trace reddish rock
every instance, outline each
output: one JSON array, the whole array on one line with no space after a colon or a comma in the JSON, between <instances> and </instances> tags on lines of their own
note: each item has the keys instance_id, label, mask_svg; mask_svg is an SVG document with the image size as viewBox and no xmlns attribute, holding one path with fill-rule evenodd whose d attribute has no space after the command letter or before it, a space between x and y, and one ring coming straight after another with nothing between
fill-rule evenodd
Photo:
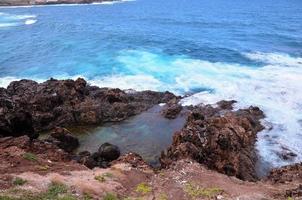
<instances>
[{"instance_id":1,"label":"reddish rock","mask_svg":"<svg viewBox=\"0 0 302 200\"><path fill-rule=\"evenodd\" d=\"M131 152L124 155L123 155L119 158L111 163L113 165L120 163L125 163L130 164L133 168L146 169L151 169L151 168L144 160L141 156L135 153Z\"/></svg>"},{"instance_id":2,"label":"reddish rock","mask_svg":"<svg viewBox=\"0 0 302 200\"><path fill-rule=\"evenodd\" d=\"M178 114L179 115L183 108L180 104L174 103L176 104L172 104L165 106L165 107L161 112L164 117L169 119L173 119L177 118Z\"/></svg>"},{"instance_id":3,"label":"reddish rock","mask_svg":"<svg viewBox=\"0 0 302 200\"><path fill-rule=\"evenodd\" d=\"M263 129L259 120L264 117L262 111L256 107L251 107L247 109L241 110L235 112L219 108L214 108L208 105L193 108L185 126L181 131L175 133L172 144L167 151L163 152L160 160L163 167L167 167L176 160L187 158L193 159L219 172L245 180L255 181L257 179L255 170L255 166L257 158L254 147L257 132Z\"/></svg>"},{"instance_id":4,"label":"reddish rock","mask_svg":"<svg viewBox=\"0 0 302 200\"><path fill-rule=\"evenodd\" d=\"M271 170L271 171L265 180L274 183L287 183L295 181L302 183L302 163L298 163L296 164L295 164L279 168Z\"/></svg>"}]
</instances>

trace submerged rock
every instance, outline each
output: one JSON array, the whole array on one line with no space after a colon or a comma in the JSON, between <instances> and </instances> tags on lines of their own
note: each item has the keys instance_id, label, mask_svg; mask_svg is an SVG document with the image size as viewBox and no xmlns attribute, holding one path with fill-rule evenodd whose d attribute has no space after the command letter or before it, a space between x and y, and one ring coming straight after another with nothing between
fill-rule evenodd
<instances>
[{"instance_id":1,"label":"submerged rock","mask_svg":"<svg viewBox=\"0 0 302 200\"><path fill-rule=\"evenodd\" d=\"M251 107L247 109L235 111L230 111L228 106L221 106L228 109L225 110L220 107L214 108L208 105L204 106L199 106L192 108L191 114L189 116L185 127L180 131L175 133L172 144L167 151L163 152L160 160L163 167L167 167L177 160L185 158L193 159L217 171L231 176L235 176L241 179L255 181L257 178L255 170L255 166L257 158L254 146L256 139L256 133L263 129L263 128L259 120L264 117L262 111L256 107Z\"/></svg>"}]
</instances>

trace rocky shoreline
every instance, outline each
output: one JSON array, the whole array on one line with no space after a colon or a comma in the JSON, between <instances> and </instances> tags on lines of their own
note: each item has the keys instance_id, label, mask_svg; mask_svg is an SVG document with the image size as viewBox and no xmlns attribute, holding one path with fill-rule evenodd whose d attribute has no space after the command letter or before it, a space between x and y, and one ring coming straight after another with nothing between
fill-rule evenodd
<instances>
[{"instance_id":1,"label":"rocky shoreline","mask_svg":"<svg viewBox=\"0 0 302 200\"><path fill-rule=\"evenodd\" d=\"M45 5L62 4L85 4L98 3L115 1L117 0L0 0L0 6L24 6L41 5Z\"/></svg>"},{"instance_id":2,"label":"rocky shoreline","mask_svg":"<svg viewBox=\"0 0 302 200\"><path fill-rule=\"evenodd\" d=\"M203 105L183 107L179 105L180 97L168 92L160 92L146 91L140 92L90 86L84 79L70 80L58 80L52 79L43 83L39 83L29 80L14 81L6 88L0 88L0 198L23 199L18 195L10 193L10 189L18 188L27 193L29 188L33 188L42 194L50 184L54 182L66 185L73 199L83 199L87 193L92 199L104 199L110 193L117 199L129 198L135 199L277 199L302 198L302 163L274 170L264 179L257 178L256 169L257 155L254 147L257 135L263 128L260 121L264 117L264 113L258 108L254 107L233 111L232 107L235 101L222 101L214 105ZM118 122L143 112L159 104L164 104L162 114L165 118L174 119L184 109L188 115L185 127L174 134L172 145L167 150L163 151L160 159L161 169L152 169L138 154L130 153L121 156L118 147L110 144L101 144L97 152L81 152L77 154L72 153L79 145L77 138L65 128L76 125L85 125L102 124L108 122ZM40 131L51 131L49 137L45 139L38 139ZM16 177L26 181L21 185L13 184ZM47 182L46 186L40 186L40 180ZM112 173L110 177L103 174Z\"/></svg>"}]
</instances>

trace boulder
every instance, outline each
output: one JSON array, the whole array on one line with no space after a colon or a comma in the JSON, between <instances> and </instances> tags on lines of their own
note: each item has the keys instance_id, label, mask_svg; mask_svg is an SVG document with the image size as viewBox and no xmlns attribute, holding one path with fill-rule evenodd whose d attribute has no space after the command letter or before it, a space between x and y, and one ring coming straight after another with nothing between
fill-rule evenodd
<instances>
[{"instance_id":1,"label":"boulder","mask_svg":"<svg viewBox=\"0 0 302 200\"><path fill-rule=\"evenodd\" d=\"M118 147L109 143L106 143L102 144L98 150L98 152L99 156L103 158L104 160L108 161L112 161L118 159L120 155L120 151Z\"/></svg>"},{"instance_id":2,"label":"boulder","mask_svg":"<svg viewBox=\"0 0 302 200\"><path fill-rule=\"evenodd\" d=\"M74 160L75 160L80 163L91 169L95 167L108 168L111 164L110 162L115 160L119 158L120 154L120 151L118 147L114 145L107 143L105 143L101 145L97 152L91 153L87 151L81 152L77 155L75 156Z\"/></svg>"}]
</instances>

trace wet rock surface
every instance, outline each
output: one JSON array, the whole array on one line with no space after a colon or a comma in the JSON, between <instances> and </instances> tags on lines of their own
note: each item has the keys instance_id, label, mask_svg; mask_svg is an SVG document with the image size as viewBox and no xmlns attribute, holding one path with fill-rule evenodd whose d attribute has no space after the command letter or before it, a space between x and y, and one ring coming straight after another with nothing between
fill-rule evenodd
<instances>
[{"instance_id":1,"label":"wet rock surface","mask_svg":"<svg viewBox=\"0 0 302 200\"><path fill-rule=\"evenodd\" d=\"M177 97L171 93L167 92L164 93L148 91L127 93L119 89L100 88L88 85L84 79L80 78L76 80L58 80L52 79L40 84L34 81L28 80L24 80L12 82L6 89L0 88L0 131L2 136L13 136L28 135L32 138L38 137L36 132L50 130L58 126L89 125L120 121L146 110L156 104L165 103Z\"/></svg>"},{"instance_id":2,"label":"wet rock surface","mask_svg":"<svg viewBox=\"0 0 302 200\"><path fill-rule=\"evenodd\" d=\"M175 133L172 145L164 152L163 152L160 160L163 167L167 167L172 163L179 159L188 158L195 160L204 165L219 172L226 174L230 176L235 176L243 180L255 181L257 178L255 168L257 158L254 146L256 139L256 133L263 129L263 128L259 120L264 117L263 113L258 107L253 107L236 111L231 111L233 102L229 103L225 102L221 105L219 105L215 108L210 105L191 107L191 112L184 128L180 131Z\"/></svg>"},{"instance_id":3,"label":"wet rock surface","mask_svg":"<svg viewBox=\"0 0 302 200\"><path fill-rule=\"evenodd\" d=\"M183 108L181 104L175 103L171 104L169 104L165 106L165 108L161 111L163 112L161 112L164 117L168 119L173 119L177 118L180 113L181 112Z\"/></svg>"}]
</instances>

